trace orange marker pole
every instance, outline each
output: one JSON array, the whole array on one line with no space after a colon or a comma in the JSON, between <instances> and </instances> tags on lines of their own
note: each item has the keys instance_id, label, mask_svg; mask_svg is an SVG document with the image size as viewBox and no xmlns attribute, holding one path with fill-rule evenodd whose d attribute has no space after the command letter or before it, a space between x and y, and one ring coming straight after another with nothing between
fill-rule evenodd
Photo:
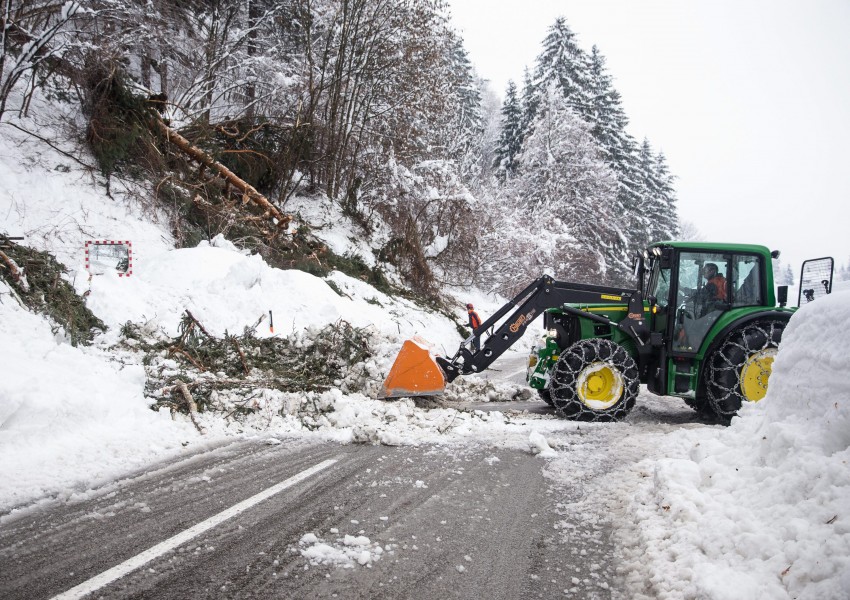
<instances>
[{"instance_id":1,"label":"orange marker pole","mask_svg":"<svg viewBox=\"0 0 850 600\"><path fill-rule=\"evenodd\" d=\"M270 333L274 334L274 330L273 321L272 312L270 309L269 313L270 323Z\"/></svg>"}]
</instances>

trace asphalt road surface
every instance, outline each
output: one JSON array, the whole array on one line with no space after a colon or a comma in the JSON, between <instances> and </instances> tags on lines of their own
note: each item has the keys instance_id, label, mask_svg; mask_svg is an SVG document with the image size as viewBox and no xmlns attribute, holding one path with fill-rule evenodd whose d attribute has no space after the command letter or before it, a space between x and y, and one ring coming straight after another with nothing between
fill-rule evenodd
<instances>
[{"instance_id":1,"label":"asphalt road surface","mask_svg":"<svg viewBox=\"0 0 850 600\"><path fill-rule=\"evenodd\" d=\"M582 490L554 489L543 475L545 461L527 452L489 448L484 445L401 447L323 444L294 441L272 446L259 441L235 443L128 479L82 498L0 519L0 598L36 600L44 598L420 598L610 598L612 549L603 524L575 519L565 528L561 500ZM352 564L322 564L303 554L308 550L353 548L364 551Z\"/></svg>"}]
</instances>

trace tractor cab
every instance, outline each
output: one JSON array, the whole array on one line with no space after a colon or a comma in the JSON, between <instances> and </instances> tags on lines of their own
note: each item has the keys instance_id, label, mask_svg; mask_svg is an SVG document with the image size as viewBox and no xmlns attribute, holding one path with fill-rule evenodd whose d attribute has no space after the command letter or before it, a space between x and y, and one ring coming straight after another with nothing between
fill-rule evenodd
<instances>
[{"instance_id":1,"label":"tractor cab","mask_svg":"<svg viewBox=\"0 0 850 600\"><path fill-rule=\"evenodd\" d=\"M647 373L647 383L654 393L694 397L698 389L698 367L718 333L727 323L736 322L750 312L763 312L764 308L775 306L770 252L766 247L730 244L662 243L650 247L644 257L645 282L641 282L645 297L653 299L654 307L650 327L662 347L654 356Z\"/></svg>"}]
</instances>

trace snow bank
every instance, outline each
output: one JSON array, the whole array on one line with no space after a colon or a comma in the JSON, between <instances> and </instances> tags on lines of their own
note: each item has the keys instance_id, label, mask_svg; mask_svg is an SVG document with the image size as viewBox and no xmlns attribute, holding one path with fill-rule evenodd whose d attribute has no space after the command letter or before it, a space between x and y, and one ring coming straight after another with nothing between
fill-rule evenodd
<instances>
[{"instance_id":1,"label":"snow bank","mask_svg":"<svg viewBox=\"0 0 850 600\"><path fill-rule=\"evenodd\" d=\"M775 363L767 397L759 404L747 406L727 430L705 429L675 432L667 437L662 450L671 458L639 463L637 473L652 474L639 485L625 512L635 517L618 535L627 550L621 570L632 588L651 598L762 598L833 599L846 598L850 585L850 422L850 352L846 349L850 333L850 293L836 293L801 309L790 321Z\"/></svg>"},{"instance_id":2,"label":"snow bank","mask_svg":"<svg viewBox=\"0 0 850 600\"><path fill-rule=\"evenodd\" d=\"M191 426L172 422L166 413L153 413L143 395L145 373L140 365L123 365L99 350L74 348L59 335L54 335L46 321L22 308L8 295L9 288L0 283L0 437L0 507L12 506L42 495L58 492L67 495L183 450L182 444L197 437Z\"/></svg>"},{"instance_id":3,"label":"snow bank","mask_svg":"<svg viewBox=\"0 0 850 600\"><path fill-rule=\"evenodd\" d=\"M784 429L792 431L797 441L796 445L827 456L847 449L850 444L850 292L841 292L823 298L800 309L784 334L782 348L776 360L776 377L771 378L769 396L765 406L766 420L777 431ZM764 454L768 460L778 460L782 448L774 448Z\"/></svg>"}]
</instances>

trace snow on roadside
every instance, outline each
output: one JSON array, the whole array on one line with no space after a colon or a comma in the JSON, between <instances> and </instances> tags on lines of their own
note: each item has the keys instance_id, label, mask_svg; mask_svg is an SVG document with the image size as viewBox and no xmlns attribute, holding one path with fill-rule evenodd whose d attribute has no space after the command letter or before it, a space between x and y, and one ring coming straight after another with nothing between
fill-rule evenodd
<instances>
[{"instance_id":1,"label":"snow on roadside","mask_svg":"<svg viewBox=\"0 0 850 600\"><path fill-rule=\"evenodd\" d=\"M172 422L168 415L151 412L143 395L145 373L140 365L122 365L97 348L74 348L60 335L54 334L44 319L23 309L8 294L10 289L0 281L0 435L0 508L17 505L43 495L57 493L64 495L111 480L115 475L128 472L148 464L153 460L179 454L183 448L182 443L197 436L189 424Z\"/></svg>"},{"instance_id":2,"label":"snow on roadside","mask_svg":"<svg viewBox=\"0 0 850 600\"><path fill-rule=\"evenodd\" d=\"M758 598L844 599L850 587L850 392L850 356L846 345L850 335L850 294L842 291L803 308L791 319L776 359L767 397L756 405L747 406L728 429L689 429L666 435L661 449L666 458L646 460L632 468L631 494L622 512L628 519L616 538L627 548L620 569L634 595L641 598Z\"/></svg>"}]
</instances>

